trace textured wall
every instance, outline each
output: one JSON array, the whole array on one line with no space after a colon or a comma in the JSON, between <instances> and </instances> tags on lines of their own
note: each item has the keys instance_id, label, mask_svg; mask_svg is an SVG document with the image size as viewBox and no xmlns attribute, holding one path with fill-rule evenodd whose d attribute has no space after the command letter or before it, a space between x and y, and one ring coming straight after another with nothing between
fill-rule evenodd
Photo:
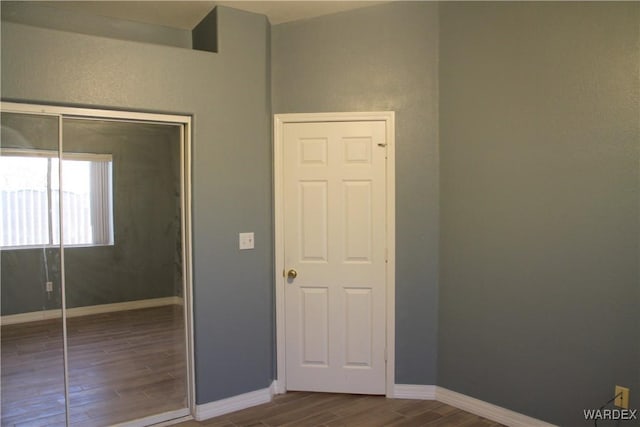
<instances>
[{"instance_id":1,"label":"textured wall","mask_svg":"<svg viewBox=\"0 0 640 427\"><path fill-rule=\"evenodd\" d=\"M5 315L37 311L45 309L59 309L61 305L60 276L61 267L59 250L55 248L39 249L0 250L0 314ZM16 114L3 112L1 116L1 132L0 143L3 148L36 148L49 151L58 151L58 118L49 116ZM48 280L54 283L54 291L49 294L45 292L45 284Z\"/></svg>"},{"instance_id":2,"label":"textured wall","mask_svg":"<svg viewBox=\"0 0 640 427\"><path fill-rule=\"evenodd\" d=\"M63 124L64 152L112 153L113 159L114 245L89 248L65 248L66 296L68 307L180 295L176 261L180 222L179 213L179 191L180 133L177 127L125 123L91 122L84 120L68 120Z\"/></svg>"},{"instance_id":3,"label":"textured wall","mask_svg":"<svg viewBox=\"0 0 640 427\"><path fill-rule=\"evenodd\" d=\"M58 30L67 31L97 36L186 48L192 48L192 33L187 30L179 29L158 25L115 19L87 13L72 8L68 9L61 9L57 7L51 7L47 5L48 0L42 1L10 1L4 0L1 4L1 10L2 20Z\"/></svg>"},{"instance_id":4,"label":"textured wall","mask_svg":"<svg viewBox=\"0 0 640 427\"><path fill-rule=\"evenodd\" d=\"M434 384L436 380L436 352L438 265L438 154L437 76L438 44L437 3L399 2L296 22L275 25L272 30L272 95L274 113L393 110L396 114L396 383L411 384Z\"/></svg>"},{"instance_id":5,"label":"textured wall","mask_svg":"<svg viewBox=\"0 0 640 427\"><path fill-rule=\"evenodd\" d=\"M268 43L269 25L265 17L221 7L218 11L219 34L219 54L102 38L33 27L7 22L2 22L2 98L10 100L193 114L193 218L196 385L197 403L203 403L267 387L273 377L273 300L270 109L268 94ZM238 232L255 231L256 250L238 252Z\"/></svg>"},{"instance_id":6,"label":"textured wall","mask_svg":"<svg viewBox=\"0 0 640 427\"><path fill-rule=\"evenodd\" d=\"M612 397L615 384L628 385L632 390L632 407L640 408L640 290L638 273L639 201L639 33L640 11L638 3L446 3L440 7L441 263L439 354L439 385L538 418L566 426L585 425L582 409L599 407Z\"/></svg>"}]
</instances>

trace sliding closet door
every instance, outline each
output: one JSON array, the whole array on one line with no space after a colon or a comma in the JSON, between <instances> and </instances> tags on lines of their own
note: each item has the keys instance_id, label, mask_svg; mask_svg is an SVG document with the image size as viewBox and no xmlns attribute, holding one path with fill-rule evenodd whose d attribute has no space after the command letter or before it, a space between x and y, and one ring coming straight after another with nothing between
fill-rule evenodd
<instances>
[{"instance_id":1,"label":"sliding closet door","mask_svg":"<svg viewBox=\"0 0 640 427\"><path fill-rule=\"evenodd\" d=\"M0 294L2 322L0 335L1 361L0 371L1 413L1 426L28 425L66 425L63 342L61 263L58 193L59 164L58 159L59 117L3 112L1 114L0 183Z\"/></svg>"},{"instance_id":2,"label":"sliding closet door","mask_svg":"<svg viewBox=\"0 0 640 427\"><path fill-rule=\"evenodd\" d=\"M169 413L179 416L188 414L185 330L181 196L182 192L181 167L182 126L158 124L65 118L63 123L62 196L62 222L64 249L67 321L69 382L69 398L72 424L87 426L104 426Z\"/></svg>"}]
</instances>

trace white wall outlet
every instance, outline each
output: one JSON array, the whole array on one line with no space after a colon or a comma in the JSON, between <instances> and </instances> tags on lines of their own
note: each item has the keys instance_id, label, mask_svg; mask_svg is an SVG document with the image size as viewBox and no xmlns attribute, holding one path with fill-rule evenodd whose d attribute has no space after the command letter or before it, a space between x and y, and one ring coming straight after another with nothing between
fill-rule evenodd
<instances>
[{"instance_id":1,"label":"white wall outlet","mask_svg":"<svg viewBox=\"0 0 640 427\"><path fill-rule=\"evenodd\" d=\"M239 249L241 250L254 249L255 245L254 233L252 232L248 232L244 233L239 233Z\"/></svg>"},{"instance_id":2,"label":"white wall outlet","mask_svg":"<svg viewBox=\"0 0 640 427\"><path fill-rule=\"evenodd\" d=\"M49 281L45 283L46 292L53 292L53 282Z\"/></svg>"}]
</instances>

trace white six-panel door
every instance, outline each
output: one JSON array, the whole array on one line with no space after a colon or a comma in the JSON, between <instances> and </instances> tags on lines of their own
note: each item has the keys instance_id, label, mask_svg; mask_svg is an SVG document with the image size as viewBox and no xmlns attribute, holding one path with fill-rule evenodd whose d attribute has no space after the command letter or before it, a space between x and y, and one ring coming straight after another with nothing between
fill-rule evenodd
<instances>
[{"instance_id":1,"label":"white six-panel door","mask_svg":"<svg viewBox=\"0 0 640 427\"><path fill-rule=\"evenodd\" d=\"M284 274L290 273L285 282L284 299L286 354L286 389L293 390L378 394L385 394L386 288L386 178L386 130L384 121L285 123L283 127L283 160Z\"/></svg>"}]
</instances>

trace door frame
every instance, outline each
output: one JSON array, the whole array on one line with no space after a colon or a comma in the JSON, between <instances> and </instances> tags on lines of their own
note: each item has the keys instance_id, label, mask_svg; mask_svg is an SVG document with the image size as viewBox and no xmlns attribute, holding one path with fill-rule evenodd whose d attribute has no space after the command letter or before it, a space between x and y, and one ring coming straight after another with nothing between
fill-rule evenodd
<instances>
[{"instance_id":1,"label":"door frame","mask_svg":"<svg viewBox=\"0 0 640 427\"><path fill-rule=\"evenodd\" d=\"M284 125L290 123L342 122L361 121L385 121L386 137L386 251L387 255L386 274L386 340L385 357L386 361L385 388L387 397L392 397L395 380L395 111L380 111L378 112L351 112L274 114L273 162L274 172L274 251L275 263L274 274L276 317L276 347L277 369L274 392L279 393L286 393L286 368L285 305L284 250L284 131Z\"/></svg>"}]
</instances>

